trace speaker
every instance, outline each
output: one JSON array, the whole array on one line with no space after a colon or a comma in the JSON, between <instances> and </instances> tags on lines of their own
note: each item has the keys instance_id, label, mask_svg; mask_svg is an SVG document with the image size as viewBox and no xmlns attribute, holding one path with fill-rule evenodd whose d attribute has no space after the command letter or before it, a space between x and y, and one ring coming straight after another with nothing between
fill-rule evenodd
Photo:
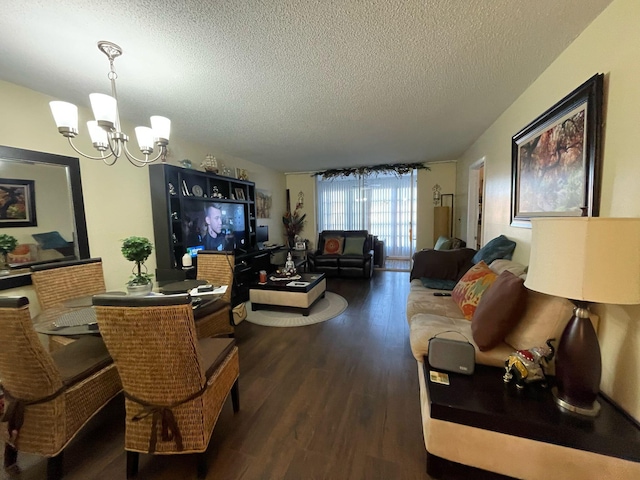
<instances>
[{"instance_id":1,"label":"speaker","mask_svg":"<svg viewBox=\"0 0 640 480\"><path fill-rule=\"evenodd\" d=\"M433 369L470 375L474 373L475 365L475 349L472 343L444 338L433 337L429 340L428 357L429 364Z\"/></svg>"}]
</instances>

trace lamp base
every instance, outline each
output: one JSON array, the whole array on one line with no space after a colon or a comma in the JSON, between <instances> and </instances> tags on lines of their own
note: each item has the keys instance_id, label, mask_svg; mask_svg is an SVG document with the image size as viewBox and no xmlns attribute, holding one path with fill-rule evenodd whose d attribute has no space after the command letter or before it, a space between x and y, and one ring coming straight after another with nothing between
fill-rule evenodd
<instances>
[{"instance_id":1,"label":"lamp base","mask_svg":"<svg viewBox=\"0 0 640 480\"><path fill-rule=\"evenodd\" d=\"M555 402L561 410L585 416L589 416L594 417L598 415L600 410L600 404L596 399L590 408L573 405L565 400L559 397L557 388L553 386L552 391Z\"/></svg>"},{"instance_id":2,"label":"lamp base","mask_svg":"<svg viewBox=\"0 0 640 480\"><path fill-rule=\"evenodd\" d=\"M599 405L596 400L599 391L601 376L601 358L598 338L591 322L588 307L588 302L574 300L575 306L573 315L565 327L556 352L556 389L554 393L555 401L561 410L589 416L596 416L599 411Z\"/></svg>"}]
</instances>

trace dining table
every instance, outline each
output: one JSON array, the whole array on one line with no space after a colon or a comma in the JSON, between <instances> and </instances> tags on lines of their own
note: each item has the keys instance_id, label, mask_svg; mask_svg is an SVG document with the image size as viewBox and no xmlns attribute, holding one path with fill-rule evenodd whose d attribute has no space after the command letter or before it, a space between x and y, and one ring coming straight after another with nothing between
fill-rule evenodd
<instances>
[{"instance_id":1,"label":"dining table","mask_svg":"<svg viewBox=\"0 0 640 480\"><path fill-rule=\"evenodd\" d=\"M95 310L92 304L93 294L65 300L60 306L44 310L33 318L35 331L50 337L50 349L56 342L60 346L70 343L75 338L82 335L100 335ZM203 318L216 309L215 302L220 299L227 289L227 285L213 286L202 280L188 280L181 282L173 282L158 285L157 290L149 295L159 295L185 293L190 293L192 297L192 306L195 320ZM127 295L127 292L114 291L105 293L111 295ZM52 343L53 337L67 337L59 338Z\"/></svg>"}]
</instances>

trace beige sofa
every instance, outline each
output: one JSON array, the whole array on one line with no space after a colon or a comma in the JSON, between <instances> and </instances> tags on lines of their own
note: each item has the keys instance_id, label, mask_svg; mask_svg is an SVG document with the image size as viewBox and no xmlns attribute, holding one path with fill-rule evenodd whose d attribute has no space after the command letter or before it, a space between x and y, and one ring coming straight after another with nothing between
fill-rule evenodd
<instances>
[{"instance_id":1,"label":"beige sofa","mask_svg":"<svg viewBox=\"0 0 640 480\"><path fill-rule=\"evenodd\" d=\"M423 358L428 352L429 339L435 335L451 330L462 333L474 346L476 353L476 363L502 367L507 356L515 350L541 346L550 338L559 338L572 312L573 305L567 300L542 294L528 290L525 311L518 323L500 345L482 353L473 341L470 321L465 319L456 302L450 297L433 296L436 291L423 287L421 279L413 279L407 301L406 313L410 328L410 345L418 366L422 422L426 450L430 454L450 461L517 478L549 478L550 471L557 479L617 478L640 478L640 464L626 460L478 428L431 418L430 405L424 372ZM507 269L517 276L525 276L523 266L509 260L496 260L489 267L498 274ZM458 334L446 333L439 336L461 340ZM527 460L514 462L514 457Z\"/></svg>"}]
</instances>

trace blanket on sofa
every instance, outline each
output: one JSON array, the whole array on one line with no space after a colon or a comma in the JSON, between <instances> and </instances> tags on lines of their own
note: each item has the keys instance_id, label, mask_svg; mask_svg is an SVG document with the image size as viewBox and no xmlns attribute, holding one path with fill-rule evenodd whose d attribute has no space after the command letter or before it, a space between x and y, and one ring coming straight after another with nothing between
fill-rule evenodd
<instances>
[{"instance_id":1,"label":"blanket on sofa","mask_svg":"<svg viewBox=\"0 0 640 480\"><path fill-rule=\"evenodd\" d=\"M414 262L410 276L410 280L419 279L423 277L457 282L473 265L472 259L477 252L476 250L468 248L461 248L453 250L423 250L415 253L413 258Z\"/></svg>"}]
</instances>

